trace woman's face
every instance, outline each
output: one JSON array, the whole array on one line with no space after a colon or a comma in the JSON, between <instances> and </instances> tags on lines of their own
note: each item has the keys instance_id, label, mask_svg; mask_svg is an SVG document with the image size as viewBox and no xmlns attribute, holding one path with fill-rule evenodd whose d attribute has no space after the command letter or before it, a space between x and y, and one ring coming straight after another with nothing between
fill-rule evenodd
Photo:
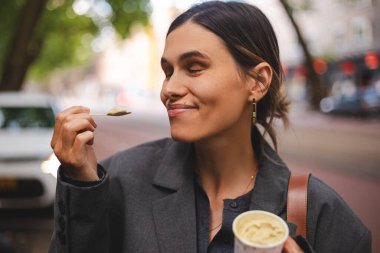
<instances>
[{"instance_id":1,"label":"woman's face","mask_svg":"<svg viewBox=\"0 0 380 253\"><path fill-rule=\"evenodd\" d=\"M213 33L199 25L191 22L187 22L174 30L167 36L165 47L161 61L162 68L166 76L161 91L161 99L167 109L171 128L171 134L174 139L188 142L192 142L225 134L242 124L250 127L250 113L249 90L245 80L239 72L237 64L221 39Z\"/></svg>"}]
</instances>

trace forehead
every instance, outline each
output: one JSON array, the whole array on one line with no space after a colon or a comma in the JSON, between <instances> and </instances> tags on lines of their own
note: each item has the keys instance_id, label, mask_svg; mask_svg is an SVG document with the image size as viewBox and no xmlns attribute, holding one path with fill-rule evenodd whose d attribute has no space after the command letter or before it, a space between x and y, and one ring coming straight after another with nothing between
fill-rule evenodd
<instances>
[{"instance_id":1,"label":"forehead","mask_svg":"<svg viewBox=\"0 0 380 253\"><path fill-rule=\"evenodd\" d=\"M191 51L198 51L202 53L211 58L219 58L228 56L229 54L223 40L212 32L201 26L190 21L180 26L175 29L168 35L166 39L165 46L163 54L163 58L172 61L176 60L181 54Z\"/></svg>"}]
</instances>

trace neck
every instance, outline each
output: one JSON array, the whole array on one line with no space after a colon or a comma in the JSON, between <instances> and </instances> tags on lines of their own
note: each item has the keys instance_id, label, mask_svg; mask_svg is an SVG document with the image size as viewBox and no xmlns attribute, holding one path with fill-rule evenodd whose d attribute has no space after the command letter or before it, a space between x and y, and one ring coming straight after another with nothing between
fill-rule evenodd
<instances>
[{"instance_id":1,"label":"neck","mask_svg":"<svg viewBox=\"0 0 380 253\"><path fill-rule=\"evenodd\" d=\"M196 159L196 168L203 186L209 197L214 197L220 199L231 198L235 198L245 193L253 186L253 177L255 178L257 171L257 164L256 157L253 150L250 137L250 129L245 129L242 135L242 129L237 129L237 131L221 136L209 138L195 143Z\"/></svg>"}]
</instances>

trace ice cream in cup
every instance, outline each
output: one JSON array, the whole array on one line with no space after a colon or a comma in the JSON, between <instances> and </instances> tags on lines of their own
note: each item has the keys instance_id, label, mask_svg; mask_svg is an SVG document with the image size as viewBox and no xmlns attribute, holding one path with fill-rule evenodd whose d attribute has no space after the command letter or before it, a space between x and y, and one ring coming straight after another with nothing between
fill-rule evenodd
<instances>
[{"instance_id":1,"label":"ice cream in cup","mask_svg":"<svg viewBox=\"0 0 380 253\"><path fill-rule=\"evenodd\" d=\"M235 237L234 253L281 253L284 243L288 237L289 233L288 227L285 221L277 215L264 211L258 211L253 211L245 212L236 217L233 223L233 230Z\"/></svg>"}]
</instances>

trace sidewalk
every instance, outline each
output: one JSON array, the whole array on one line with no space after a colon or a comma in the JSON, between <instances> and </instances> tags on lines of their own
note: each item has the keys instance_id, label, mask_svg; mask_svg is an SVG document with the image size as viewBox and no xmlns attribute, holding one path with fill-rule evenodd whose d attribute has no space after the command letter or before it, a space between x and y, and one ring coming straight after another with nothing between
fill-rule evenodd
<instances>
[{"instance_id":1,"label":"sidewalk","mask_svg":"<svg viewBox=\"0 0 380 253\"><path fill-rule=\"evenodd\" d=\"M318 168L330 170L373 180L380 180L380 120L365 120L350 118L334 117L314 112L299 112L291 115L291 124L289 129L285 130L281 127L277 127L279 148L279 153L285 158L312 166Z\"/></svg>"}]
</instances>

